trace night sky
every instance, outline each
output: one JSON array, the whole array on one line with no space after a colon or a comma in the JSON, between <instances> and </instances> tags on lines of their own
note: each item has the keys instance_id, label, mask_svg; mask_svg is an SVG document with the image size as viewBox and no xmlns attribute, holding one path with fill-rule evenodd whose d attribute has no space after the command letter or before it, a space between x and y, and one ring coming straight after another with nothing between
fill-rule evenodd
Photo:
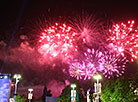
<instances>
[{"instance_id":1,"label":"night sky","mask_svg":"<svg viewBox=\"0 0 138 102\"><path fill-rule=\"evenodd\" d=\"M137 14L138 9L137 4L138 6L138 3L131 0L106 0L102 1L98 0L3 0L4 2L1 1L0 5L1 19L1 23L0 27L3 28L7 27L9 23L15 20L16 20L20 10L23 3L24 2L26 1L25 8L24 10L22 19L26 17L28 18L29 17L36 16L36 15L49 12L52 15L56 14L57 15L63 15L65 14L70 15L74 13L72 12L75 12L80 11L78 12L86 11L91 13L95 13L99 14L102 13L106 15L110 18L117 19L137 19L138 17L138 12Z\"/></svg>"},{"instance_id":2,"label":"night sky","mask_svg":"<svg viewBox=\"0 0 138 102\"><path fill-rule=\"evenodd\" d=\"M26 24L36 18L40 16L47 15L51 17L66 16L75 16L77 13L80 14L84 12L88 12L90 14L95 14L107 19L117 21L129 20L134 19L138 25L138 3L131 0L126 0L124 1L120 0L116 1L118 0L111 1L113 0L2 0L0 3L0 14L1 12L0 21L0 40L9 40L5 42L8 42L11 37L12 33L7 33L9 30L9 32L13 32L15 30L16 22L19 17L19 15L22 15L20 20L19 22L19 26ZM127 73L128 74L131 72L135 72L137 68L137 65L135 64L131 64L130 63L129 68L133 68L128 70ZM21 13L21 8L24 7L24 10Z\"/></svg>"}]
</instances>

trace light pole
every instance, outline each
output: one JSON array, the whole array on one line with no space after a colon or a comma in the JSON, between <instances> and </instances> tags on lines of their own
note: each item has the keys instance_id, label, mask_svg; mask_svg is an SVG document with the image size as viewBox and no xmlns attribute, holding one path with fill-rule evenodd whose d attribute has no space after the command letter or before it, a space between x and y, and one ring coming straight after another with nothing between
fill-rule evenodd
<instances>
[{"instance_id":1,"label":"light pole","mask_svg":"<svg viewBox=\"0 0 138 102\"><path fill-rule=\"evenodd\" d=\"M31 88L29 88L28 91L29 91L28 96L29 102L31 102L31 100L33 95L32 91L33 93L33 89Z\"/></svg>"},{"instance_id":2,"label":"light pole","mask_svg":"<svg viewBox=\"0 0 138 102\"><path fill-rule=\"evenodd\" d=\"M14 98L14 102L15 102L17 91L17 85L19 81L19 80L21 77L21 75L19 74L15 74L13 78L17 79L16 80L15 85Z\"/></svg>"},{"instance_id":3,"label":"light pole","mask_svg":"<svg viewBox=\"0 0 138 102\"><path fill-rule=\"evenodd\" d=\"M75 87L76 89L76 84L71 84L71 89L72 87L71 94L71 102L76 102L76 92Z\"/></svg>"},{"instance_id":4,"label":"light pole","mask_svg":"<svg viewBox=\"0 0 138 102\"><path fill-rule=\"evenodd\" d=\"M99 83L99 80L103 78L102 77L100 74L97 74L92 77L96 80L97 80L97 83L95 83L95 92L97 93L97 97L96 102L99 102L99 94L101 90L101 86L100 88L101 83Z\"/></svg>"}]
</instances>

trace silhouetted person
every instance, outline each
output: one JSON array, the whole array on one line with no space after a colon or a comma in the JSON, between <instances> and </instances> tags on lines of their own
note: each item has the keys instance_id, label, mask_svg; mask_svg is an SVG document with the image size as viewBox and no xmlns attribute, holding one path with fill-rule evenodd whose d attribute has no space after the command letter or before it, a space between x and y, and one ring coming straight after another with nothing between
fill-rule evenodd
<instances>
[{"instance_id":1,"label":"silhouetted person","mask_svg":"<svg viewBox=\"0 0 138 102\"><path fill-rule=\"evenodd\" d=\"M50 96L52 96L51 91L52 90L47 90L47 86L45 85L43 90L42 101L42 102L46 102L46 96L52 97Z\"/></svg>"},{"instance_id":2,"label":"silhouetted person","mask_svg":"<svg viewBox=\"0 0 138 102\"><path fill-rule=\"evenodd\" d=\"M42 102L46 102L47 89L46 85L45 85L43 90L42 101Z\"/></svg>"}]
</instances>

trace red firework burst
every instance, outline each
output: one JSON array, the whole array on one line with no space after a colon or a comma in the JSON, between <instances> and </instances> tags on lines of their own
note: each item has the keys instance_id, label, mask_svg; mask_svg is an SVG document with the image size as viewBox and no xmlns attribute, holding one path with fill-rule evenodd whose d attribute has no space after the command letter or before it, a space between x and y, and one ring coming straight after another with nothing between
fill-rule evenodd
<instances>
[{"instance_id":1,"label":"red firework burst","mask_svg":"<svg viewBox=\"0 0 138 102\"><path fill-rule=\"evenodd\" d=\"M85 16L78 16L75 18L70 20L69 23L70 21L70 26L72 27L73 31L77 32L77 38L76 38L79 43L81 42L81 44L85 44L91 46L96 45L100 45L104 43L103 38L104 38L103 36L105 35L101 34L101 25L102 25L101 21L96 19L96 17L91 15L92 16L90 16L86 14ZM102 36L102 40L101 38Z\"/></svg>"},{"instance_id":2,"label":"red firework burst","mask_svg":"<svg viewBox=\"0 0 138 102\"><path fill-rule=\"evenodd\" d=\"M114 24L112 29L109 30L109 31L111 35L111 37L108 37L110 38L106 40L110 42L110 47L112 47L114 51L115 51L119 54L123 56L126 54L124 53L126 53L130 54L132 63L135 60L133 59L137 59L138 53L138 34L137 29L134 28L134 21L128 21L127 25L126 23L125 25L123 22L120 24Z\"/></svg>"},{"instance_id":3,"label":"red firework burst","mask_svg":"<svg viewBox=\"0 0 138 102\"><path fill-rule=\"evenodd\" d=\"M45 56L47 56L47 55L51 58L53 58L59 55L60 55L64 56L62 57L69 56L72 51L77 51L77 46L75 46L75 37L76 33L71 30L71 27L70 27L65 24L60 25L57 23L56 22L54 26L50 26L48 29L44 29L44 31L43 31L39 41L40 45L38 51Z\"/></svg>"}]
</instances>

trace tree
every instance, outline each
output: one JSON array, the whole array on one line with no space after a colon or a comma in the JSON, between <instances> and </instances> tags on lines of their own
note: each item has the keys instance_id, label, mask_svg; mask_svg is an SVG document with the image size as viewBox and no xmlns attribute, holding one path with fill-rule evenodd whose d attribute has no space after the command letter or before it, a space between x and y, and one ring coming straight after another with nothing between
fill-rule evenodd
<instances>
[{"instance_id":1,"label":"tree","mask_svg":"<svg viewBox=\"0 0 138 102\"><path fill-rule=\"evenodd\" d=\"M63 89L62 93L58 98L57 102L70 102L71 99L70 94L71 89L70 86L66 86L68 87L65 87L65 89Z\"/></svg>"},{"instance_id":2,"label":"tree","mask_svg":"<svg viewBox=\"0 0 138 102\"><path fill-rule=\"evenodd\" d=\"M138 72L136 72L136 73L131 75L130 79L131 81L130 80L130 85L131 89L137 97L135 97L135 102L138 102Z\"/></svg>"},{"instance_id":3,"label":"tree","mask_svg":"<svg viewBox=\"0 0 138 102\"><path fill-rule=\"evenodd\" d=\"M110 81L112 80L106 82L103 86L102 95L102 102L135 102L135 97L136 97L131 89L130 84L128 79L124 77L114 80Z\"/></svg>"},{"instance_id":4,"label":"tree","mask_svg":"<svg viewBox=\"0 0 138 102\"><path fill-rule=\"evenodd\" d=\"M130 79L131 81L131 85L134 89L138 88L138 72L136 72L136 73L131 75Z\"/></svg>"},{"instance_id":5,"label":"tree","mask_svg":"<svg viewBox=\"0 0 138 102\"><path fill-rule=\"evenodd\" d=\"M15 100L17 101L15 102L26 102L26 98L25 97L21 95L17 95Z\"/></svg>"},{"instance_id":6,"label":"tree","mask_svg":"<svg viewBox=\"0 0 138 102\"><path fill-rule=\"evenodd\" d=\"M71 89L70 85L66 87L64 88L66 89L63 89L62 93L58 98L57 102L71 102ZM77 92L76 101L77 102L85 102L85 100L81 92L79 85L77 85L76 92Z\"/></svg>"}]
</instances>

